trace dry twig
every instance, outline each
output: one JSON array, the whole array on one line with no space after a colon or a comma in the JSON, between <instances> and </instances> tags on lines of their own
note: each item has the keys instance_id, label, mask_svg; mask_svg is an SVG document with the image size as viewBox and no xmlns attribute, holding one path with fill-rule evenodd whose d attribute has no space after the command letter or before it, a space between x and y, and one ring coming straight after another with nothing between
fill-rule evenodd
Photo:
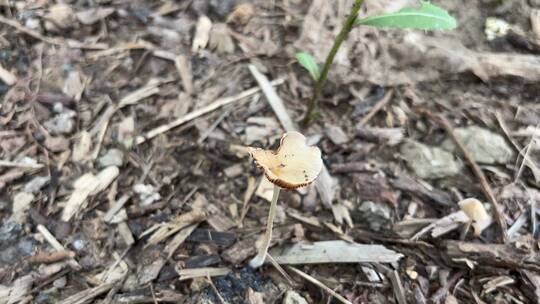
<instances>
[{"instance_id":1,"label":"dry twig","mask_svg":"<svg viewBox=\"0 0 540 304\"><path fill-rule=\"evenodd\" d=\"M318 280L311 276L293 267L287 265L287 269L291 271L300 276L306 280L321 288L322 289L330 295L334 297L341 302L345 304L353 304L342 296L337 293L333 290L328 287Z\"/></svg>"},{"instance_id":2,"label":"dry twig","mask_svg":"<svg viewBox=\"0 0 540 304\"><path fill-rule=\"evenodd\" d=\"M358 124L357 127L365 126L377 113L391 101L393 94L393 90L389 90L383 97L380 101L378 101L376 105L372 108L370 112L364 116Z\"/></svg>"},{"instance_id":3,"label":"dry twig","mask_svg":"<svg viewBox=\"0 0 540 304\"><path fill-rule=\"evenodd\" d=\"M136 145L146 142L148 140L153 138L158 135L168 131L185 123L217 109L226 105L231 104L237 101L241 100L245 98L253 95L259 92L260 88L255 87L244 91L234 96L222 98L217 100L205 107L195 110L190 113L175 120L169 123L162 125L147 132L142 136L138 136L135 141ZM280 78L272 81L272 85L279 85L284 82L284 78Z\"/></svg>"}]
</instances>

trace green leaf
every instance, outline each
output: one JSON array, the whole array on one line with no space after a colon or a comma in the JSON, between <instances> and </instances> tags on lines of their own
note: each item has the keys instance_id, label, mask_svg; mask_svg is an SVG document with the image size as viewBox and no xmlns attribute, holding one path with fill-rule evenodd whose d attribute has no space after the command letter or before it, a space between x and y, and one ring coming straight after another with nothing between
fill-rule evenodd
<instances>
[{"instance_id":1,"label":"green leaf","mask_svg":"<svg viewBox=\"0 0 540 304\"><path fill-rule=\"evenodd\" d=\"M301 52L296 54L296 58L300 64L301 65L309 72L312 78L316 81L318 80L320 76L320 72L317 64L314 58L311 54L305 52Z\"/></svg>"},{"instance_id":2,"label":"green leaf","mask_svg":"<svg viewBox=\"0 0 540 304\"><path fill-rule=\"evenodd\" d=\"M367 25L379 27L404 28L431 30L435 30L454 29L457 25L456 20L443 9L429 3L425 1L421 1L421 6L419 9L413 8L405 8L397 12L375 16L368 17L357 21L356 25Z\"/></svg>"}]
</instances>

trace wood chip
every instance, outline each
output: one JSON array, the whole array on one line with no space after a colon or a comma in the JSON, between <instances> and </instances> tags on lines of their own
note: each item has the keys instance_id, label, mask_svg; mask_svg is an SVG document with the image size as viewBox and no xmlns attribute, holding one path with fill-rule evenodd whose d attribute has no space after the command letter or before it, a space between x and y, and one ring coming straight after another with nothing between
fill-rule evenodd
<instances>
[{"instance_id":1,"label":"wood chip","mask_svg":"<svg viewBox=\"0 0 540 304\"><path fill-rule=\"evenodd\" d=\"M432 237L438 237L452 231L456 229L465 223L469 223L470 219L465 212L459 211L450 214L433 222L422 229L413 236L412 235L411 240L417 240L429 231L433 231L431 232Z\"/></svg>"},{"instance_id":2,"label":"wood chip","mask_svg":"<svg viewBox=\"0 0 540 304\"><path fill-rule=\"evenodd\" d=\"M349 138L347 134L343 131L343 129L336 125L328 124L326 124L324 130L326 137L336 145L342 145L348 142Z\"/></svg>"},{"instance_id":3,"label":"wood chip","mask_svg":"<svg viewBox=\"0 0 540 304\"><path fill-rule=\"evenodd\" d=\"M188 237L188 241L195 242L214 244L220 246L228 247L234 243L236 239L236 234L232 232L223 232L213 231L206 229L197 229Z\"/></svg>"},{"instance_id":4,"label":"wood chip","mask_svg":"<svg viewBox=\"0 0 540 304\"><path fill-rule=\"evenodd\" d=\"M0 80L2 80L6 85L10 86L14 85L17 81L17 77L12 73L4 68L0 65Z\"/></svg>"},{"instance_id":5,"label":"wood chip","mask_svg":"<svg viewBox=\"0 0 540 304\"><path fill-rule=\"evenodd\" d=\"M91 147L92 145L92 137L90 133L86 131L80 131L78 140L76 143L73 148L72 157L72 161L75 162L84 162L88 160L89 160Z\"/></svg>"},{"instance_id":6,"label":"wood chip","mask_svg":"<svg viewBox=\"0 0 540 304\"><path fill-rule=\"evenodd\" d=\"M483 285L484 293L490 293L496 290L500 287L510 285L515 283L515 281L512 277L506 276L499 276L497 277L492 279Z\"/></svg>"},{"instance_id":7,"label":"wood chip","mask_svg":"<svg viewBox=\"0 0 540 304\"><path fill-rule=\"evenodd\" d=\"M272 250L271 255L279 264L290 264L294 265L301 264L345 263L368 263L372 262L385 263L391 263L399 261L404 256L381 245L369 245L353 243L348 243L344 241L336 240L334 241L328 241L316 242L312 244L296 244L286 248L277 250Z\"/></svg>"},{"instance_id":8,"label":"wood chip","mask_svg":"<svg viewBox=\"0 0 540 304\"><path fill-rule=\"evenodd\" d=\"M95 275L93 278L95 281L94 283L97 285L105 283L113 283L124 278L128 274L129 270L128 264L124 261L122 257L117 252L113 252L112 257L112 262L110 266L101 272Z\"/></svg>"},{"instance_id":9,"label":"wood chip","mask_svg":"<svg viewBox=\"0 0 540 304\"><path fill-rule=\"evenodd\" d=\"M236 164L224 169L224 171L225 175L229 178L234 178L240 176L244 171L244 167L242 163L237 163L239 164Z\"/></svg>"},{"instance_id":10,"label":"wood chip","mask_svg":"<svg viewBox=\"0 0 540 304\"><path fill-rule=\"evenodd\" d=\"M3 293L0 289L0 294L2 301L6 301L6 304L11 304L22 303L25 298L27 294L30 290L35 279L31 274L30 274L20 277L14 281L12 287L6 289Z\"/></svg>"},{"instance_id":11,"label":"wood chip","mask_svg":"<svg viewBox=\"0 0 540 304\"><path fill-rule=\"evenodd\" d=\"M418 196L422 198L431 203L436 204L441 207L451 207L454 203L452 197L447 193L435 188L426 182L418 180L412 177L402 173L400 176L393 180L391 180L392 185L396 188L400 190L406 191L412 195Z\"/></svg>"},{"instance_id":12,"label":"wood chip","mask_svg":"<svg viewBox=\"0 0 540 304\"><path fill-rule=\"evenodd\" d=\"M531 27L536 39L540 39L540 9L531 9L530 14Z\"/></svg>"},{"instance_id":13,"label":"wood chip","mask_svg":"<svg viewBox=\"0 0 540 304\"><path fill-rule=\"evenodd\" d=\"M187 94L192 95L194 92L193 79L189 63L187 58L183 55L178 55L177 57L176 55L174 62L175 62L175 66L178 72L181 79L182 83L184 89Z\"/></svg>"},{"instance_id":14,"label":"wood chip","mask_svg":"<svg viewBox=\"0 0 540 304\"><path fill-rule=\"evenodd\" d=\"M115 166L110 166L99 172L97 176L95 176L91 173L86 173L77 179L74 184L74 190L65 205L62 214L62 220L66 222L70 221L73 216L81 210L85 208L86 203L89 196L97 194L106 189L119 174L119 169Z\"/></svg>"},{"instance_id":15,"label":"wood chip","mask_svg":"<svg viewBox=\"0 0 540 304\"><path fill-rule=\"evenodd\" d=\"M134 244L135 242L135 240L131 231L127 223L126 222L122 222L118 224L118 231L120 235L124 241L126 245L130 246Z\"/></svg>"},{"instance_id":16,"label":"wood chip","mask_svg":"<svg viewBox=\"0 0 540 304\"><path fill-rule=\"evenodd\" d=\"M149 239L146 246L156 244L175 234L182 229L194 223L201 222L206 218L206 214L202 211L198 210L195 210L190 212L182 214L176 217L169 222L157 224L150 228L151 229L156 230Z\"/></svg>"},{"instance_id":17,"label":"wood chip","mask_svg":"<svg viewBox=\"0 0 540 304\"><path fill-rule=\"evenodd\" d=\"M176 250L192 233L197 227L200 223L196 223L191 225L184 228L177 233L170 242L166 245L164 250L167 254L167 258L170 259Z\"/></svg>"},{"instance_id":18,"label":"wood chip","mask_svg":"<svg viewBox=\"0 0 540 304\"><path fill-rule=\"evenodd\" d=\"M191 52L196 53L200 50L206 48L208 43L212 26L212 22L207 16L201 15L198 20L192 44Z\"/></svg>"},{"instance_id":19,"label":"wood chip","mask_svg":"<svg viewBox=\"0 0 540 304\"><path fill-rule=\"evenodd\" d=\"M175 269L180 276L179 281L201 277L207 277L222 276L226 275L232 271L228 268L218 268L205 267L201 268Z\"/></svg>"},{"instance_id":20,"label":"wood chip","mask_svg":"<svg viewBox=\"0 0 540 304\"><path fill-rule=\"evenodd\" d=\"M132 105L159 92L159 87L163 82L153 79L144 86L132 92L125 96L119 101L118 108L122 108L129 105Z\"/></svg>"}]
</instances>

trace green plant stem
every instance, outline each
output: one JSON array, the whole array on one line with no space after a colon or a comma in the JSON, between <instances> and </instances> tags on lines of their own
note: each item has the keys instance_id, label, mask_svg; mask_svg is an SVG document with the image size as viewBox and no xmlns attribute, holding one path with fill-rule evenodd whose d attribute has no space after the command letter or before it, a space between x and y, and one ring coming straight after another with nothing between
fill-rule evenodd
<instances>
[{"instance_id":1,"label":"green plant stem","mask_svg":"<svg viewBox=\"0 0 540 304\"><path fill-rule=\"evenodd\" d=\"M258 253L256 257L253 258L250 262L250 266L253 268L257 268L263 265L271 242L273 225L277 207L277 203L280 191L280 187L274 184L273 195L268 216L267 220L267 224L265 236L263 240L263 244Z\"/></svg>"},{"instance_id":2,"label":"green plant stem","mask_svg":"<svg viewBox=\"0 0 540 304\"><path fill-rule=\"evenodd\" d=\"M315 119L318 102L318 98L326 81L329 69L333 62L334 58L338 51L342 43L347 37L356 22L358 13L363 3L363 0L355 0L349 15L337 37L335 39L332 47L327 56L320 76L315 83L313 95L309 102L307 111L303 121L303 125L307 126Z\"/></svg>"}]
</instances>

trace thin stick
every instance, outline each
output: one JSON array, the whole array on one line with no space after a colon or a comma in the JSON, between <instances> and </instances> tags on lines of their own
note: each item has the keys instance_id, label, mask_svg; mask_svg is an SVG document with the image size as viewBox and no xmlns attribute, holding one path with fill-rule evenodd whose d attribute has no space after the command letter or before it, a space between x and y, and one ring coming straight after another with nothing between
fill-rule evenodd
<instances>
[{"instance_id":1,"label":"thin stick","mask_svg":"<svg viewBox=\"0 0 540 304\"><path fill-rule=\"evenodd\" d=\"M439 115L435 115L426 109L419 109L419 111L427 116L442 127L448 134L462 153L465 159L471 168L474 174L480 183L482 190L492 206L494 211L497 222L501 230L501 239L506 244L508 240L507 225L505 221L503 213L487 180L481 169L465 146L456 135L450 122L445 118Z\"/></svg>"},{"instance_id":2,"label":"thin stick","mask_svg":"<svg viewBox=\"0 0 540 304\"><path fill-rule=\"evenodd\" d=\"M206 277L210 285L214 292L215 292L216 296L221 304L228 304L221 295L219 291L215 285L214 284L210 276L208 276Z\"/></svg>"},{"instance_id":3,"label":"thin stick","mask_svg":"<svg viewBox=\"0 0 540 304\"><path fill-rule=\"evenodd\" d=\"M359 11L363 3L363 0L355 0L355 1L351 9L350 14L346 20L340 32L336 38L335 37L334 43L326 58L320 77L317 80L315 84L313 97L309 100L308 109L305 116L303 121L303 125L306 126L312 122L316 115L315 111L317 107L317 101L327 77L329 69L333 62L334 58L338 51L342 43L347 37L352 28L355 24L357 17Z\"/></svg>"},{"instance_id":4,"label":"thin stick","mask_svg":"<svg viewBox=\"0 0 540 304\"><path fill-rule=\"evenodd\" d=\"M383 97L380 101L378 101L376 105L372 108L370 112L362 118L358 125L359 126L365 126L375 115L377 113L384 107L387 105L392 98L393 94L393 90L389 90Z\"/></svg>"},{"instance_id":5,"label":"thin stick","mask_svg":"<svg viewBox=\"0 0 540 304\"><path fill-rule=\"evenodd\" d=\"M37 229L42 235L45 239L55 250L60 251L66 251L65 247L52 235L46 227L40 224L37 227ZM68 262L71 267L75 270L80 270L81 268L80 264L73 258L71 258Z\"/></svg>"},{"instance_id":6,"label":"thin stick","mask_svg":"<svg viewBox=\"0 0 540 304\"><path fill-rule=\"evenodd\" d=\"M266 232L263 241L263 245L260 249L257 255L249 263L252 268L257 268L264 264L265 259L271 242L272 235L273 223L276 211L278 199L281 187L274 185L273 195L271 203L268 217L267 222Z\"/></svg>"},{"instance_id":7,"label":"thin stick","mask_svg":"<svg viewBox=\"0 0 540 304\"><path fill-rule=\"evenodd\" d=\"M158 304L158 302L156 298L154 290L153 285L154 284L150 283L150 287L152 298L154 302L154 304Z\"/></svg>"},{"instance_id":8,"label":"thin stick","mask_svg":"<svg viewBox=\"0 0 540 304\"><path fill-rule=\"evenodd\" d=\"M295 273L308 281L319 287L335 298L341 302L345 304L351 304L353 303L349 301L325 285L321 282L309 275L293 267L287 265L287 269L294 272Z\"/></svg>"},{"instance_id":9,"label":"thin stick","mask_svg":"<svg viewBox=\"0 0 540 304\"><path fill-rule=\"evenodd\" d=\"M284 104L282 100L278 95L275 89L264 75L253 65L249 65L248 67L253 76L256 80L265 96L268 102L272 108L278 119L288 133L290 131L294 131L297 129L294 123L288 114Z\"/></svg>"},{"instance_id":10,"label":"thin stick","mask_svg":"<svg viewBox=\"0 0 540 304\"><path fill-rule=\"evenodd\" d=\"M294 282L290 276L288 274L281 266L268 252L266 256L268 260L276 269L288 282L291 287L293 287L295 286Z\"/></svg>"},{"instance_id":11,"label":"thin stick","mask_svg":"<svg viewBox=\"0 0 540 304\"><path fill-rule=\"evenodd\" d=\"M535 181L540 182L540 170L532 160L528 157L526 155L522 150L523 150L517 142L511 137L510 132L502 116L501 112L497 112L495 116L501 128L505 134L507 138L512 144L518 153L519 154L523 157L524 161L526 164L530 169L535 179Z\"/></svg>"},{"instance_id":12,"label":"thin stick","mask_svg":"<svg viewBox=\"0 0 540 304\"><path fill-rule=\"evenodd\" d=\"M193 111L192 112L173 121L167 124L160 126L149 131L145 135L136 137L136 145L143 143L148 140L153 138L158 135L168 131L185 123L217 109L226 105L231 104L237 101L255 94L259 92L261 88L254 87L238 94L238 95L233 96L219 99L207 106ZM284 83L285 78L281 78L271 81L272 85L279 85Z\"/></svg>"}]
</instances>

